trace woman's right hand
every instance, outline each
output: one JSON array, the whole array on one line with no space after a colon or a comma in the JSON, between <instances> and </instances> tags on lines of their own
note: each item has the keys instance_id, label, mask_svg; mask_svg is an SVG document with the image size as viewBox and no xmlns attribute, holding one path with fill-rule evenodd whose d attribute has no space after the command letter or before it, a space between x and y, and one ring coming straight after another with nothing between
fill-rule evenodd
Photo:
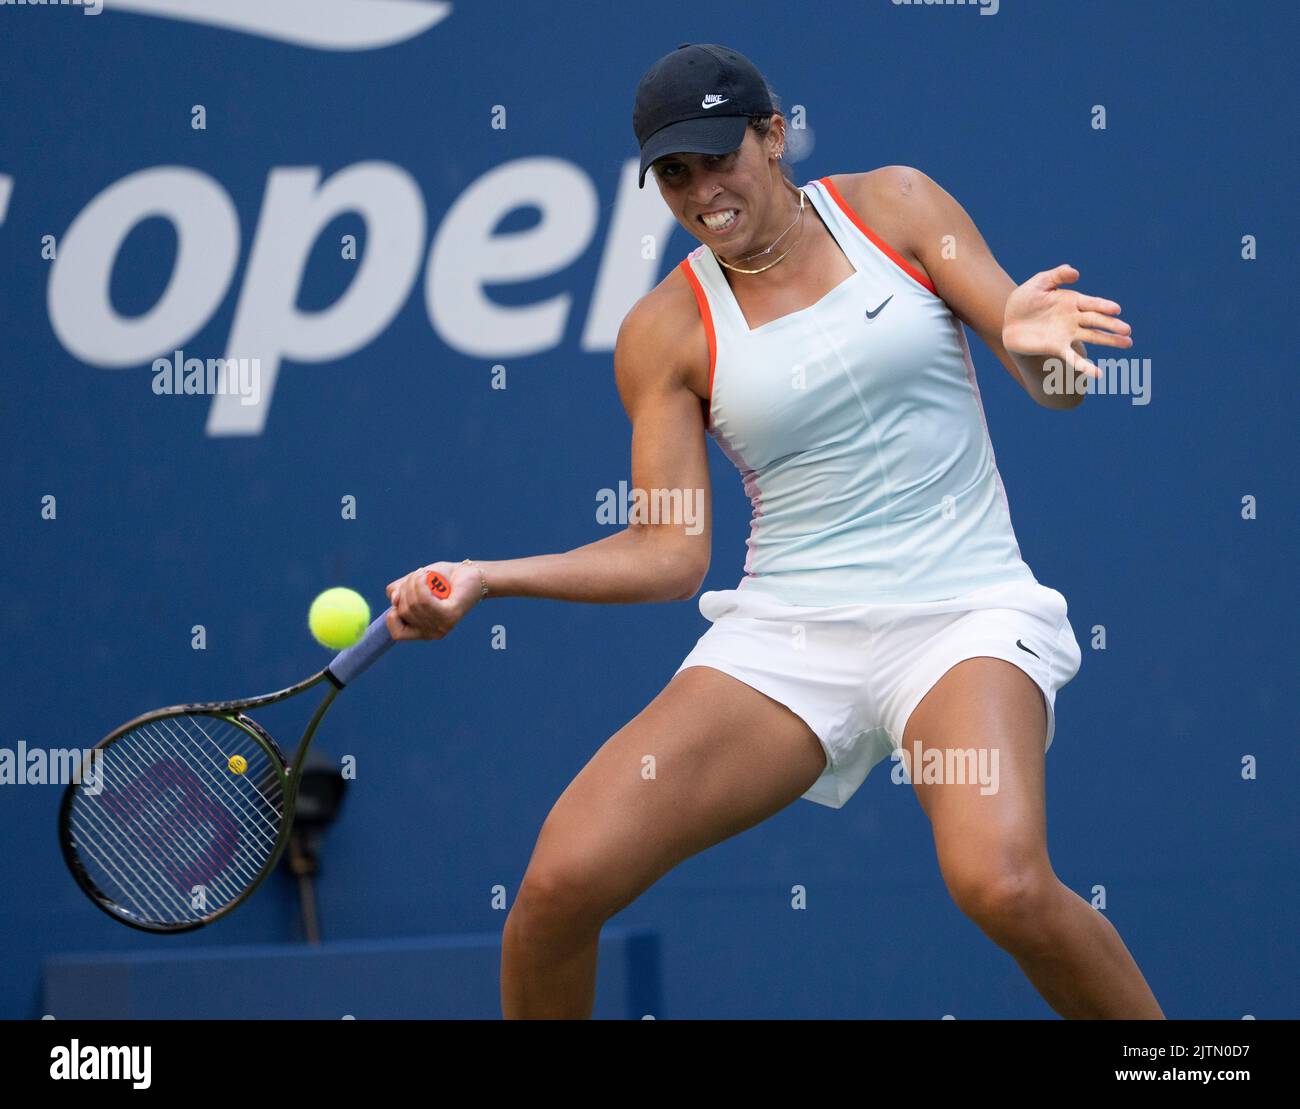
<instances>
[{"instance_id":1,"label":"woman's right hand","mask_svg":"<svg viewBox=\"0 0 1300 1109\"><path fill-rule=\"evenodd\" d=\"M426 640L443 638L482 597L481 575L474 566L461 563L436 562L412 571L406 575L389 583L386 590L391 606L387 614L387 626L393 640ZM450 586L450 596L445 599L436 598L427 586L429 571L436 571L446 579Z\"/></svg>"}]
</instances>

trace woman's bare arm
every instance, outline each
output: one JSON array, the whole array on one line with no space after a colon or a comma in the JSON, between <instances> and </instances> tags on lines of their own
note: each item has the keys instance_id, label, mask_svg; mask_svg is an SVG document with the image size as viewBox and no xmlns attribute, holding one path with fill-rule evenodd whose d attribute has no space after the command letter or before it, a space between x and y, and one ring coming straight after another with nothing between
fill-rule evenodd
<instances>
[{"instance_id":1,"label":"woman's bare arm","mask_svg":"<svg viewBox=\"0 0 1300 1109\"><path fill-rule=\"evenodd\" d=\"M466 565L454 563L429 564L451 578L452 598L436 601L425 587L423 567L389 584L388 592L395 611L388 625L395 638L442 638L481 596L481 581L486 581L490 596L523 596L592 603L658 602L687 599L697 592L709 567L711 546L711 496L703 413L699 397L689 388L686 342L692 335L684 315L671 309L677 302L660 287L637 302L620 327L614 357L616 383L632 427L631 494L627 526L621 531L565 552Z\"/></svg>"},{"instance_id":2,"label":"woman's bare arm","mask_svg":"<svg viewBox=\"0 0 1300 1109\"><path fill-rule=\"evenodd\" d=\"M614 354L615 380L632 427L631 486L633 497L643 496L645 521L630 515L628 526L617 533L563 553L481 563L492 595L544 597L563 600L608 603L681 600L695 595L708 569L711 546L710 482L700 399L689 389L681 353L682 337L665 301L651 293L636 304L621 325Z\"/></svg>"},{"instance_id":3,"label":"woman's bare arm","mask_svg":"<svg viewBox=\"0 0 1300 1109\"><path fill-rule=\"evenodd\" d=\"M861 176L861 187L867 189L873 206L887 211L892 225L906 229L904 243L921 262L939 294L957 317L972 328L1037 403L1048 408L1075 408L1084 398L1082 376L1097 376L1098 370L1087 358L1086 343L1125 348L1132 346L1130 326L1118 318L1119 304L1059 287L1079 278L1071 267L1059 266L1035 275L1019 287L1001 267L968 214L952 196L920 170L906 166L889 166ZM1056 381L1051 375L1054 360L1064 366L1056 375L1066 387L1053 392Z\"/></svg>"}]
</instances>

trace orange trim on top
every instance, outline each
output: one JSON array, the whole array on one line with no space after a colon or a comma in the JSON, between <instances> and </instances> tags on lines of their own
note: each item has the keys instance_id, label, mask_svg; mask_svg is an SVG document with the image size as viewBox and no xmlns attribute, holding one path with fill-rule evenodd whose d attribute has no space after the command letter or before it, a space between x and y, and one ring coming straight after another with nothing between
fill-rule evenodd
<instances>
[{"instance_id":1,"label":"orange trim on top","mask_svg":"<svg viewBox=\"0 0 1300 1109\"><path fill-rule=\"evenodd\" d=\"M928 277L909 263L895 250L866 225L844 199L829 177L823 177L817 181L822 184L850 221L876 246L912 278L933 294L938 295L935 287Z\"/></svg>"},{"instance_id":2,"label":"orange trim on top","mask_svg":"<svg viewBox=\"0 0 1300 1109\"><path fill-rule=\"evenodd\" d=\"M711 400L717 349L716 338L712 317L707 298L702 286L690 263L689 254L680 264L693 290L705 329L709 351L708 404L708 419L711 423Z\"/></svg>"}]
</instances>

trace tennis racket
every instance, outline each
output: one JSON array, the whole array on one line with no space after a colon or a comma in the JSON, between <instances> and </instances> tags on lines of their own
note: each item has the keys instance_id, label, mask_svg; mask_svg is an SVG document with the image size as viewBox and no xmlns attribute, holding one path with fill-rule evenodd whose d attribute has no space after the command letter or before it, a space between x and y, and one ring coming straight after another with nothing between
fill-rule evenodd
<instances>
[{"instance_id":1,"label":"tennis racket","mask_svg":"<svg viewBox=\"0 0 1300 1109\"><path fill-rule=\"evenodd\" d=\"M196 929L225 916L246 900L276 866L289 840L298 788L308 747L336 694L375 662L393 644L384 614L372 622L358 643L342 651L320 672L281 691L240 700L178 705L157 709L120 725L90 751L78 779L64 792L58 820L62 853L74 879L96 905L120 923L153 933L176 933ZM289 764L270 734L246 712L294 697L318 686L326 687ZM432 570L425 580L435 597L446 600L452 591L446 578Z\"/></svg>"}]
</instances>

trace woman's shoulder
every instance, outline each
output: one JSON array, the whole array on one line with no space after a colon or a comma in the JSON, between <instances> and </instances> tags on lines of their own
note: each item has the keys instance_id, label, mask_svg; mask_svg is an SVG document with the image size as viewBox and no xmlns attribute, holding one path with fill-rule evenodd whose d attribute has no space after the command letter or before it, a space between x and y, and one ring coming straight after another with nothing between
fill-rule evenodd
<instances>
[{"instance_id":1,"label":"woman's shoulder","mask_svg":"<svg viewBox=\"0 0 1300 1109\"><path fill-rule=\"evenodd\" d=\"M926 225L931 191L938 187L924 172L912 166L891 165L864 172L831 175L824 178L847 206L857 222L899 251L912 263L917 264L916 245Z\"/></svg>"},{"instance_id":2,"label":"woman's shoulder","mask_svg":"<svg viewBox=\"0 0 1300 1109\"><path fill-rule=\"evenodd\" d=\"M680 379L699 395L707 396L710 352L700 307L693 287L679 262L655 286L636 301L623 320L616 342L616 364L623 360L643 366L642 372L664 373Z\"/></svg>"},{"instance_id":3,"label":"woman's shoulder","mask_svg":"<svg viewBox=\"0 0 1300 1109\"><path fill-rule=\"evenodd\" d=\"M829 182L847 199L853 197L879 205L886 205L909 198L925 187L930 181L927 175L916 167L904 165L889 165L867 171L829 175L821 179Z\"/></svg>"},{"instance_id":4,"label":"woman's shoulder","mask_svg":"<svg viewBox=\"0 0 1300 1109\"><path fill-rule=\"evenodd\" d=\"M697 297L692 283L686 273L683 259L671 268L657 284L635 302L625 318L624 326L632 330L661 334L665 339L680 334L683 327L699 317Z\"/></svg>"}]
</instances>

